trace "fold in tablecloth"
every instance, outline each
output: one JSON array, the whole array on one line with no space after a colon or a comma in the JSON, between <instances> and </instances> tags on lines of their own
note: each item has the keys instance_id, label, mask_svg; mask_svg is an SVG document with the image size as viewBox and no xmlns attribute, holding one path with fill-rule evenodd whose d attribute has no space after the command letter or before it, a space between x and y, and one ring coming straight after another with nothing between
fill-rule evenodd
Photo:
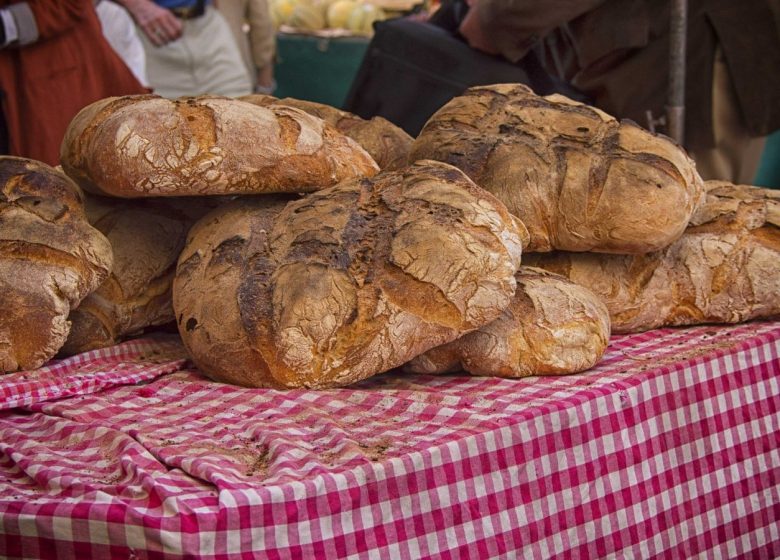
<instances>
[{"instance_id":1,"label":"fold in tablecloth","mask_svg":"<svg viewBox=\"0 0 780 560\"><path fill-rule=\"evenodd\" d=\"M389 373L348 388L318 392L247 389L211 382L185 363L182 345L175 338L138 340L90 358L78 357L36 380L17 375L0 392L8 409L0 413L0 557L110 558L568 558L733 557L772 558L780 556L780 322L762 322L736 326L657 330L639 335L615 337L601 365L581 375L517 380Z\"/></svg>"}]
</instances>

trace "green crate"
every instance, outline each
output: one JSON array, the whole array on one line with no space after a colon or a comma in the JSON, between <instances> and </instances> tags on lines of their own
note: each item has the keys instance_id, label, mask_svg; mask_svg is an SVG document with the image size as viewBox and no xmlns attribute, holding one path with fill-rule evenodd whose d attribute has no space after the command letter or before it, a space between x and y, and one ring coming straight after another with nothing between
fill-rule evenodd
<instances>
[{"instance_id":1,"label":"green crate","mask_svg":"<svg viewBox=\"0 0 780 560\"><path fill-rule=\"evenodd\" d=\"M277 61L275 67L275 78L277 82L277 88L274 95L281 98L290 97L323 103L336 107L342 107L355 75L361 63L370 40L366 37L348 37L328 38L282 33L277 34Z\"/></svg>"},{"instance_id":2,"label":"green crate","mask_svg":"<svg viewBox=\"0 0 780 560\"><path fill-rule=\"evenodd\" d=\"M771 188L780 189L780 131L777 131L768 136L757 175L754 184Z\"/></svg>"}]
</instances>

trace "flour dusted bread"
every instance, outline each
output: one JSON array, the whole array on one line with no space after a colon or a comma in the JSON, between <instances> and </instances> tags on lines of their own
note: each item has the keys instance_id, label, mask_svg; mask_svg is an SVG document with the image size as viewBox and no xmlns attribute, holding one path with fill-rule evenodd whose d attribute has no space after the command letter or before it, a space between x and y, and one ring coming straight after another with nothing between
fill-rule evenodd
<instances>
[{"instance_id":1,"label":"flour dusted bread","mask_svg":"<svg viewBox=\"0 0 780 560\"><path fill-rule=\"evenodd\" d=\"M563 253L524 255L524 261L564 275L598 294L605 302L610 312L613 332L637 332L665 326L711 323L731 323L780 316L780 192L762 188L709 182L706 201L697 211L684 235L670 247L652 254L629 256Z\"/></svg>"},{"instance_id":2,"label":"flour dusted bread","mask_svg":"<svg viewBox=\"0 0 780 560\"><path fill-rule=\"evenodd\" d=\"M0 157L0 295L0 372L37 368L56 354L65 341L69 330L68 314L87 294L96 289L108 275L112 264L111 248L106 238L89 224L84 215L82 196L75 184L63 174L40 162L16 157Z\"/></svg>"},{"instance_id":3,"label":"flour dusted bread","mask_svg":"<svg viewBox=\"0 0 780 560\"><path fill-rule=\"evenodd\" d=\"M520 261L524 230L497 199L475 186L461 171L440 162L419 162L402 171L381 173L374 178L346 182L290 203L261 197L221 207L195 224L178 264L174 287L174 307L181 336L196 365L212 378L246 386L326 388L348 384L401 365L432 347L444 344L497 318L509 302L517 286L514 277Z\"/></svg>"},{"instance_id":4,"label":"flour dusted bread","mask_svg":"<svg viewBox=\"0 0 780 560\"><path fill-rule=\"evenodd\" d=\"M558 275L533 267L522 266L516 275L517 290L509 306L498 319L448 344L432 349L410 361L405 367L407 371L418 373L443 373L463 370L475 375L517 378L533 375L559 375L581 372L594 366L601 358L608 345L610 332L609 314L604 304L593 292Z\"/></svg>"},{"instance_id":5,"label":"flour dusted bread","mask_svg":"<svg viewBox=\"0 0 780 560\"><path fill-rule=\"evenodd\" d=\"M128 198L141 197L268 193L273 192L307 192L332 185L346 179L373 175L379 169L372 158L356 143L319 119L292 107L261 107L230 98L209 96L170 100L152 95L106 98L84 108L69 125L61 149L61 160L64 171L86 190L96 193Z\"/></svg>"},{"instance_id":6,"label":"flour dusted bread","mask_svg":"<svg viewBox=\"0 0 780 560\"><path fill-rule=\"evenodd\" d=\"M276 104L298 108L327 122L362 146L373 158L382 170L392 170L399 169L406 165L413 138L402 129L384 118L377 116L367 120L353 114L325 104L292 98L279 99L269 95L253 94L239 99L261 106Z\"/></svg>"},{"instance_id":7,"label":"flour dusted bread","mask_svg":"<svg viewBox=\"0 0 780 560\"><path fill-rule=\"evenodd\" d=\"M74 310L70 314L71 330L60 354L69 355L116 344L128 336L138 334L148 327L175 322L172 304L172 283L178 257L184 245L189 229L196 220L217 206L218 202L211 198L128 200L86 195L86 213L90 223L105 235L111 244L114 257L114 265L110 276Z\"/></svg>"},{"instance_id":8,"label":"flour dusted bread","mask_svg":"<svg viewBox=\"0 0 780 560\"><path fill-rule=\"evenodd\" d=\"M553 249L633 254L658 250L670 244L682 234L701 195L702 185L691 158L668 138L654 135L627 121L620 122L601 111L557 95L538 97L526 87L517 83L470 88L463 96L453 99L430 118L413 145L409 161L426 158L447 162L461 169L480 186L497 196L528 228L531 239L528 252L549 251Z\"/></svg>"}]
</instances>

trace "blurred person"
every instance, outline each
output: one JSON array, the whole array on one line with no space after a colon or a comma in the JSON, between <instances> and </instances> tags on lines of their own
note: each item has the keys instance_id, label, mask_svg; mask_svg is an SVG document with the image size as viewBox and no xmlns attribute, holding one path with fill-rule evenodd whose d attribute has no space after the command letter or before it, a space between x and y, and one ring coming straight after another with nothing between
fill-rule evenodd
<instances>
[{"instance_id":1,"label":"blurred person","mask_svg":"<svg viewBox=\"0 0 780 560\"><path fill-rule=\"evenodd\" d=\"M648 128L660 122L665 111L669 74L669 44L670 0L470 0L471 8L458 29L472 47L517 62L532 48L543 50L546 60L562 60L558 70L560 75L593 99L594 105L619 118L629 118ZM691 153L703 178L745 183L753 182L767 134L780 128L780 34L777 16L780 11L780 0L690 0L688 9L685 110L685 147Z\"/></svg>"},{"instance_id":2,"label":"blurred person","mask_svg":"<svg viewBox=\"0 0 780 560\"><path fill-rule=\"evenodd\" d=\"M112 0L98 0L95 8L98 15L105 38L130 69L141 84L147 87L145 52L132 18L127 11Z\"/></svg>"},{"instance_id":3,"label":"blurred person","mask_svg":"<svg viewBox=\"0 0 780 560\"><path fill-rule=\"evenodd\" d=\"M116 0L127 9L142 32L141 38L146 54L147 77L154 92L168 98L206 94L215 94L235 97L252 93L252 82L249 72L244 64L235 39L223 16L215 9L209 0Z\"/></svg>"},{"instance_id":4,"label":"blurred person","mask_svg":"<svg viewBox=\"0 0 780 560\"><path fill-rule=\"evenodd\" d=\"M276 34L267 0L218 0L217 9L223 14L236 40L245 64L249 70L252 81L253 91L257 93L272 94L275 88L274 73L274 58L276 47ZM248 25L248 32L244 29Z\"/></svg>"},{"instance_id":5,"label":"blurred person","mask_svg":"<svg viewBox=\"0 0 780 560\"><path fill-rule=\"evenodd\" d=\"M77 112L87 105L104 97L147 92L104 38L92 0L0 0L0 90L2 94L2 111L6 126L5 151L10 154L36 159L51 165L59 164L60 145L66 128Z\"/></svg>"}]
</instances>

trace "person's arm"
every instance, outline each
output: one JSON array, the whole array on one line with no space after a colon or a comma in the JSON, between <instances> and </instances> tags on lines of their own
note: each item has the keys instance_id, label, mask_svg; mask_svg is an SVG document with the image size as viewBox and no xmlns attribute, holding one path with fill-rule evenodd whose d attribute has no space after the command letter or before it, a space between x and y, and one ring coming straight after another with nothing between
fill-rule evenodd
<instances>
[{"instance_id":1,"label":"person's arm","mask_svg":"<svg viewBox=\"0 0 780 560\"><path fill-rule=\"evenodd\" d=\"M152 0L115 0L126 8L133 18L137 25L155 46L162 46L180 37L182 33L182 23L176 18L172 12L155 4Z\"/></svg>"},{"instance_id":2,"label":"person's arm","mask_svg":"<svg viewBox=\"0 0 780 560\"><path fill-rule=\"evenodd\" d=\"M271 93L274 88L274 79L273 75L276 34L271 18L268 0L249 0L246 17L249 24L249 37L252 59L257 75L257 85L264 92Z\"/></svg>"},{"instance_id":3,"label":"person's arm","mask_svg":"<svg viewBox=\"0 0 780 560\"><path fill-rule=\"evenodd\" d=\"M67 32L84 17L88 10L93 9L91 1L87 0L28 0L8 5L0 10L0 25L2 25L2 46L16 45L23 46Z\"/></svg>"},{"instance_id":4,"label":"person's arm","mask_svg":"<svg viewBox=\"0 0 780 560\"><path fill-rule=\"evenodd\" d=\"M607 0L471 0L469 12L462 22L459 31L473 48L494 54L500 54L514 63L522 58L533 46L535 42L557 27L602 5Z\"/></svg>"}]
</instances>

